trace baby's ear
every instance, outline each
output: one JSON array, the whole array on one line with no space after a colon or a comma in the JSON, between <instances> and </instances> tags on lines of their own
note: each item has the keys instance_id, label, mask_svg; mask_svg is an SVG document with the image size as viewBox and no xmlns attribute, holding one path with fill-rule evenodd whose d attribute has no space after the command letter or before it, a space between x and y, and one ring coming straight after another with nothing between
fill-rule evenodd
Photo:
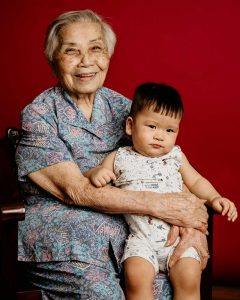
<instances>
[{"instance_id":1,"label":"baby's ear","mask_svg":"<svg viewBox=\"0 0 240 300\"><path fill-rule=\"evenodd\" d=\"M128 117L126 121L126 130L125 130L127 135L131 136L132 135L132 131L133 121L132 117Z\"/></svg>"}]
</instances>

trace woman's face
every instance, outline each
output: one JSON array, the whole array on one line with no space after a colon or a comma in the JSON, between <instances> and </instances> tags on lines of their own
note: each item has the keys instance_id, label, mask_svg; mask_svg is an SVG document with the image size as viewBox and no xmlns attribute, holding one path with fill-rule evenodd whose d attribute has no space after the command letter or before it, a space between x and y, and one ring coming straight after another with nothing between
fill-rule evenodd
<instances>
[{"instance_id":1,"label":"woman's face","mask_svg":"<svg viewBox=\"0 0 240 300\"><path fill-rule=\"evenodd\" d=\"M56 59L57 75L61 84L75 100L77 100L86 95L90 96L94 96L97 89L103 85L109 66L110 57L107 50L106 44L100 25L96 23L81 23L78 22L69 24L60 30L60 48L57 54Z\"/></svg>"}]
</instances>

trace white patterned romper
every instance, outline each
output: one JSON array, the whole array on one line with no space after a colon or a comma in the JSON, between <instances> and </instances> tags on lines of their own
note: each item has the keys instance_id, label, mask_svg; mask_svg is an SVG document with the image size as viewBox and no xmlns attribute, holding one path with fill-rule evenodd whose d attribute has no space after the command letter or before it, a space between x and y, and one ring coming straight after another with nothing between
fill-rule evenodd
<instances>
[{"instance_id":1,"label":"white patterned romper","mask_svg":"<svg viewBox=\"0 0 240 300\"><path fill-rule=\"evenodd\" d=\"M158 192L162 193L177 192L182 192L182 178L179 171L182 159L182 153L179 146L176 146L166 155L159 157L146 157L132 150L132 147L127 147L119 148L116 154L114 165L114 169L117 179L114 184L123 189L129 190ZM159 219L148 216L129 214L124 216L130 228L130 234L127 241L122 261L133 256L139 256L146 259L153 264L156 274L159 270L165 273L168 269L168 261L179 240L179 238L173 246L167 247L163 247L167 240L168 233L170 228L169 224ZM181 257L191 257L201 261L195 248L191 247L184 252Z\"/></svg>"}]
</instances>

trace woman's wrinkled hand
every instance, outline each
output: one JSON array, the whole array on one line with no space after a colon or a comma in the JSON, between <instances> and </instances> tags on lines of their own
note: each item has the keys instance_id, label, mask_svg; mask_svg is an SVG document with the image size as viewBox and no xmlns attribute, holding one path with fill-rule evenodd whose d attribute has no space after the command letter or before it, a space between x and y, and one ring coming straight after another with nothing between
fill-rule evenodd
<instances>
[{"instance_id":1,"label":"woman's wrinkled hand","mask_svg":"<svg viewBox=\"0 0 240 300\"><path fill-rule=\"evenodd\" d=\"M201 267L202 271L206 267L209 256L207 241L206 235L201 232L198 230L191 228L185 228L176 226L172 226L168 236L168 240L165 246L169 246L173 244L179 236L180 240L176 248L170 258L169 265L170 268L174 266L175 264L180 258L182 254L186 249L190 247L194 247L198 253L200 257L201 261Z\"/></svg>"},{"instance_id":2,"label":"woman's wrinkled hand","mask_svg":"<svg viewBox=\"0 0 240 300\"><path fill-rule=\"evenodd\" d=\"M165 201L161 201L152 203L154 210L154 216L162 219L168 223L174 225L181 226L179 227L195 228L201 231L205 234L207 234L208 220L208 215L206 206L204 204L206 201L198 198L194 195L190 193L186 193L172 193L164 194Z\"/></svg>"}]
</instances>

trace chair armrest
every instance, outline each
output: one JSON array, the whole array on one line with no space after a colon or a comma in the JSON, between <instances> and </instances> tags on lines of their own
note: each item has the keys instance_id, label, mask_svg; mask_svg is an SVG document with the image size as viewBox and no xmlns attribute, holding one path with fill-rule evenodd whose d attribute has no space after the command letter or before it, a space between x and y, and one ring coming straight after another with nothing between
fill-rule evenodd
<instances>
[{"instance_id":1,"label":"chair armrest","mask_svg":"<svg viewBox=\"0 0 240 300\"><path fill-rule=\"evenodd\" d=\"M0 217L1 221L5 221L14 220L19 221L24 220L25 216L25 208L23 203L4 203L0 205Z\"/></svg>"}]
</instances>

